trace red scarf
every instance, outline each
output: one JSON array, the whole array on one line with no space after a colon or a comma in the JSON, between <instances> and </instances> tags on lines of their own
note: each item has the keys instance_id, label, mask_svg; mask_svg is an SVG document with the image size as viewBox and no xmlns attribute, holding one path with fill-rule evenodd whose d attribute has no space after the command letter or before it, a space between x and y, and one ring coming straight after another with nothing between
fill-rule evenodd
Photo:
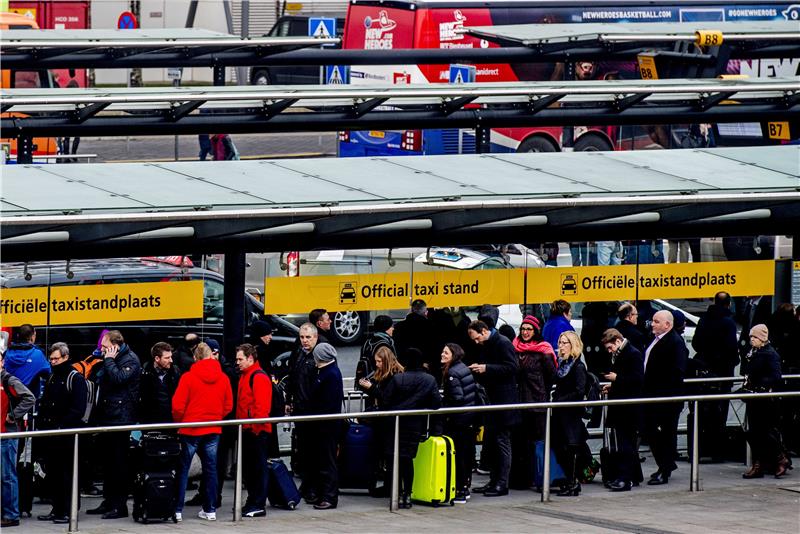
<instances>
[{"instance_id":1,"label":"red scarf","mask_svg":"<svg viewBox=\"0 0 800 534\"><path fill-rule=\"evenodd\" d=\"M554 361L556 368L558 367L557 359L554 351L551 345L545 341L536 341L532 340L528 342L523 341L520 337L516 337L512 342L515 350L519 353L542 353L551 355Z\"/></svg>"}]
</instances>

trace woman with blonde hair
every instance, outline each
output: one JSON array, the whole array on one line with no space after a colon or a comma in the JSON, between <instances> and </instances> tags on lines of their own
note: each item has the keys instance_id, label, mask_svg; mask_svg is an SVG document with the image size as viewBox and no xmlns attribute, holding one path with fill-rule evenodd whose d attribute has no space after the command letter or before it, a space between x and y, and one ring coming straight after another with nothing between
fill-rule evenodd
<instances>
[{"instance_id":1,"label":"woman with blonde hair","mask_svg":"<svg viewBox=\"0 0 800 534\"><path fill-rule=\"evenodd\" d=\"M576 496L580 494L581 486L577 479L576 467L578 455L585 448L588 435L583 420L584 408L553 409L554 439L554 446L557 458L567 477L567 483L557 495L562 496ZM573 331L565 331L558 337L558 347L559 365L556 373L555 390L553 394L553 402L584 401L587 381L587 370L581 359L583 345L578 335Z\"/></svg>"}]
</instances>

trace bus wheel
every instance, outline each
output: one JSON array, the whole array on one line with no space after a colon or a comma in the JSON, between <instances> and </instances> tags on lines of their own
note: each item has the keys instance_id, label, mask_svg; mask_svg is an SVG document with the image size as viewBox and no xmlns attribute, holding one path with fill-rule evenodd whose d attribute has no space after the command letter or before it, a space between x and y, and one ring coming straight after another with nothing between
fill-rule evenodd
<instances>
[{"instance_id":1,"label":"bus wheel","mask_svg":"<svg viewBox=\"0 0 800 534\"><path fill-rule=\"evenodd\" d=\"M517 149L517 153L536 152L553 152L557 151L557 147L551 142L543 137L536 136L525 139Z\"/></svg>"},{"instance_id":2,"label":"bus wheel","mask_svg":"<svg viewBox=\"0 0 800 534\"><path fill-rule=\"evenodd\" d=\"M584 135L577 140L574 146L574 152L587 151L612 151L613 147L609 141L598 135Z\"/></svg>"},{"instance_id":3,"label":"bus wheel","mask_svg":"<svg viewBox=\"0 0 800 534\"><path fill-rule=\"evenodd\" d=\"M270 85L270 79L269 72L265 69L259 69L253 71L251 75L251 85Z\"/></svg>"},{"instance_id":4,"label":"bus wheel","mask_svg":"<svg viewBox=\"0 0 800 534\"><path fill-rule=\"evenodd\" d=\"M365 312L347 311L342 312L336 312L332 314L332 325L329 333L332 341L339 345L348 345L358 343L366 332L369 321L369 313Z\"/></svg>"}]
</instances>

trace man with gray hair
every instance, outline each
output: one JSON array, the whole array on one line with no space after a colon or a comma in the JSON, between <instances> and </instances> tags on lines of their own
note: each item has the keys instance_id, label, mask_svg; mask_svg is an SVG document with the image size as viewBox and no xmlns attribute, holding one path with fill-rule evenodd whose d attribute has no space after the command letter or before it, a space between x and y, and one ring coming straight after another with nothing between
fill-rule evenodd
<instances>
[{"instance_id":1,"label":"man with gray hair","mask_svg":"<svg viewBox=\"0 0 800 534\"><path fill-rule=\"evenodd\" d=\"M664 309L655 313L652 320L652 330L654 338L645 351L644 360L645 371L644 382L644 394L649 397L667 397L681 395L684 391L683 382L686 372L688 357L688 350L681 336L673 329L674 321L672 313ZM677 456L677 429L679 417L683 407L683 403L660 403L646 405L645 420L645 434L648 438L653 456L659 469L651 475L648 485L659 485L668 483L670 475L677 467L675 460Z\"/></svg>"},{"instance_id":2,"label":"man with gray hair","mask_svg":"<svg viewBox=\"0 0 800 534\"><path fill-rule=\"evenodd\" d=\"M310 402L313 385L316 378L316 364L312 353L318 342L318 331L316 326L308 322L301 325L299 332L299 344L295 349L289 359L289 371L286 390L286 404L287 414L306 415L310 413ZM294 433L296 440L296 450L293 450L292 464L293 468L302 479L300 492L309 504L318 503L318 497L311 483L311 473L300 462L306 461L311 453L313 436L307 423L296 423Z\"/></svg>"}]
</instances>

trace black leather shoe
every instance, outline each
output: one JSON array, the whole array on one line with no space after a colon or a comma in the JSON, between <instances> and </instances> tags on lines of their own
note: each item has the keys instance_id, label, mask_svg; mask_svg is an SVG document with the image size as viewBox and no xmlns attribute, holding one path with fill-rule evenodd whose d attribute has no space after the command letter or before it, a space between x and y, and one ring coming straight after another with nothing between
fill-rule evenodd
<instances>
[{"instance_id":1,"label":"black leather shoe","mask_svg":"<svg viewBox=\"0 0 800 534\"><path fill-rule=\"evenodd\" d=\"M660 469L650 475L650 480L655 479L661 476L662 472Z\"/></svg>"},{"instance_id":2,"label":"black leather shoe","mask_svg":"<svg viewBox=\"0 0 800 534\"><path fill-rule=\"evenodd\" d=\"M492 497L503 496L508 495L509 491L508 488L501 488L493 487L488 489L484 492L484 496L488 497Z\"/></svg>"},{"instance_id":3,"label":"black leather shoe","mask_svg":"<svg viewBox=\"0 0 800 534\"><path fill-rule=\"evenodd\" d=\"M101 515L105 514L111 510L111 508L104 503L100 503L102 504L93 509L89 509L86 513L90 515Z\"/></svg>"},{"instance_id":4,"label":"black leather shoe","mask_svg":"<svg viewBox=\"0 0 800 534\"><path fill-rule=\"evenodd\" d=\"M42 521L51 521L57 517L52 513L48 513L50 514L43 515L39 515L37 516L37 520Z\"/></svg>"},{"instance_id":5,"label":"black leather shoe","mask_svg":"<svg viewBox=\"0 0 800 534\"><path fill-rule=\"evenodd\" d=\"M19 519L2 519L2 522L0 523L0 527L4 528L11 527L19 526L20 522Z\"/></svg>"},{"instance_id":6,"label":"black leather shoe","mask_svg":"<svg viewBox=\"0 0 800 534\"><path fill-rule=\"evenodd\" d=\"M337 504L336 504L326 501L322 500L324 501L319 502L312 507L317 510L324 510L333 509L337 508Z\"/></svg>"},{"instance_id":7,"label":"black leather shoe","mask_svg":"<svg viewBox=\"0 0 800 534\"><path fill-rule=\"evenodd\" d=\"M314 494L310 494L306 496L305 495L304 499L307 504L314 505L319 504L321 499L316 495Z\"/></svg>"},{"instance_id":8,"label":"black leather shoe","mask_svg":"<svg viewBox=\"0 0 800 534\"><path fill-rule=\"evenodd\" d=\"M128 513L127 508L123 510L111 510L102 515L102 519L118 519L128 517Z\"/></svg>"},{"instance_id":9,"label":"black leather shoe","mask_svg":"<svg viewBox=\"0 0 800 534\"><path fill-rule=\"evenodd\" d=\"M581 486L578 482L571 486L566 486L559 491L556 495L559 496L578 496L581 491Z\"/></svg>"},{"instance_id":10,"label":"black leather shoe","mask_svg":"<svg viewBox=\"0 0 800 534\"><path fill-rule=\"evenodd\" d=\"M58 524L68 524L69 522L69 517L67 516L61 516L59 517L54 517L52 521L53 523Z\"/></svg>"},{"instance_id":11,"label":"black leather shoe","mask_svg":"<svg viewBox=\"0 0 800 534\"><path fill-rule=\"evenodd\" d=\"M620 480L615 481L608 484L608 488L613 492L617 492L630 491L632 487L632 483L628 481Z\"/></svg>"},{"instance_id":12,"label":"black leather shoe","mask_svg":"<svg viewBox=\"0 0 800 534\"><path fill-rule=\"evenodd\" d=\"M472 488L471 492L478 493L484 493L489 489L494 488L495 487L491 484L485 484L485 485Z\"/></svg>"},{"instance_id":13,"label":"black leather shoe","mask_svg":"<svg viewBox=\"0 0 800 534\"><path fill-rule=\"evenodd\" d=\"M648 481L648 485L662 485L667 484L670 476L662 473L659 473L657 477L652 478Z\"/></svg>"}]
</instances>

